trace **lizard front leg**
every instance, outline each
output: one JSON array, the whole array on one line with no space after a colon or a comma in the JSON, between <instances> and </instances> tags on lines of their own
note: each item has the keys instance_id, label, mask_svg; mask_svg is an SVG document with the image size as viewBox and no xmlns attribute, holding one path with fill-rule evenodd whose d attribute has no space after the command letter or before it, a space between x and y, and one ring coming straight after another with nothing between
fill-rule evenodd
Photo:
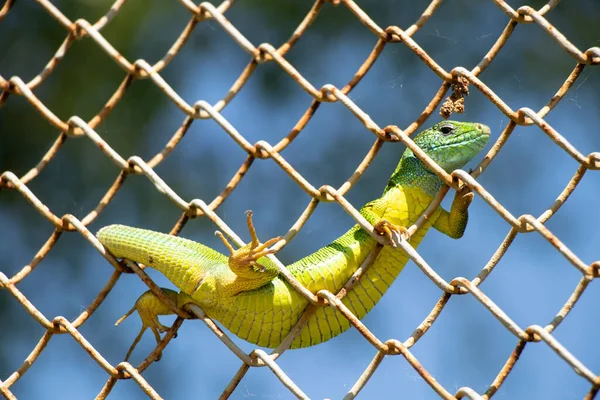
<instances>
[{"instance_id":1,"label":"lizard front leg","mask_svg":"<svg viewBox=\"0 0 600 400\"><path fill-rule=\"evenodd\" d=\"M449 236L449 237L457 239L462 237L468 221L468 208L472 201L474 196L471 190L468 186L464 185L458 190L457 190L449 212L440 207L437 209L441 212L440 216L433 225L435 229Z\"/></svg>"}]
</instances>

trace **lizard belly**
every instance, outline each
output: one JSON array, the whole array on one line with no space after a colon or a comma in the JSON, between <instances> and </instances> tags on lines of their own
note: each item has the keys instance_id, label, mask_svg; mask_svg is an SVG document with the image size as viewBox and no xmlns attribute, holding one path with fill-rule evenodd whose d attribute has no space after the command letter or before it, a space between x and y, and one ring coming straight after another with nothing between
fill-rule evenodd
<instances>
[{"instance_id":1,"label":"lizard belly","mask_svg":"<svg viewBox=\"0 0 600 400\"><path fill-rule=\"evenodd\" d=\"M309 303L280 277L276 277L272 282L258 289L241 293L220 304L217 309L207 312L238 337L263 347L277 347L298 321ZM337 293L361 264L377 243L363 230L356 226L331 244L289 266L290 271L309 290L314 293L324 289ZM361 320L378 302L410 259L403 250L385 246L357 285L341 301ZM338 335L350 327L349 321L333 307L320 307L292 343L291 348L306 347L320 343ZM429 204L431 198L419 190L400 190L390 194L393 206L381 211L382 217L397 225L407 226L413 223ZM438 215L434 215L423 227L412 236L410 243L416 249Z\"/></svg>"},{"instance_id":2,"label":"lizard belly","mask_svg":"<svg viewBox=\"0 0 600 400\"><path fill-rule=\"evenodd\" d=\"M293 327L308 304L307 300L290 286L281 277L276 277L273 281L255 290L241 293L221 303L216 307L207 311L208 315L218 320L225 327L237 336L249 342L263 347L274 348L281 342Z\"/></svg>"},{"instance_id":3,"label":"lizard belly","mask_svg":"<svg viewBox=\"0 0 600 400\"><path fill-rule=\"evenodd\" d=\"M309 302L281 278L277 277L270 283L256 290L239 294L216 308L206 312L219 321L235 335L249 342L263 347L272 348L277 347L285 338L301 317ZM341 301L361 320L378 302L410 259L402 250L385 246L380 252L377 258L358 283ZM334 307L320 307L315 313L292 343L291 348L307 347L321 343L340 334L350 327L349 321ZM425 234L426 229L422 229L411 238L411 244L416 248ZM336 294L345 282L335 288L325 288Z\"/></svg>"},{"instance_id":4,"label":"lizard belly","mask_svg":"<svg viewBox=\"0 0 600 400\"><path fill-rule=\"evenodd\" d=\"M408 255L401 249L384 246L380 252L377 258L353 289L347 293L342 302L357 318L362 319L379 301L403 269L409 259ZM291 344L291 348L300 348L315 345L328 340L342 333L352 325L335 307L320 307L310 319L299 335ZM415 249L421 241L426 232L428 227L424 227L411 238L411 244Z\"/></svg>"},{"instance_id":5,"label":"lizard belly","mask_svg":"<svg viewBox=\"0 0 600 400\"><path fill-rule=\"evenodd\" d=\"M216 307L207 311L208 315L215 318L234 334L243 339L263 347L277 347L297 322L309 303L306 299L294 289L281 277L276 277L273 281L255 290L243 292L235 296L220 302ZM365 232L356 226L331 244L289 266L290 271L312 294L324 289L335 293L340 290L372 249L376 242Z\"/></svg>"},{"instance_id":6,"label":"lizard belly","mask_svg":"<svg viewBox=\"0 0 600 400\"><path fill-rule=\"evenodd\" d=\"M384 246L373 263L354 288L342 299L342 303L349 308L357 318L362 319L378 302L405 266L409 259L408 255L401 249ZM390 191L384 204L378 207L381 217L396 225L406 227L414 223L431 202L432 198L420 189L405 188ZM299 335L292 343L291 348L298 348L316 345L340 334L350 327L350 322L336 309L332 307L320 307L310 319ZM409 242L416 249L426 233L439 216L436 212L411 238ZM366 232L360 230L366 237L362 239L364 256L352 269L352 274L358 268L368 253L373 249L375 242ZM335 294L343 285L331 291ZM350 276L343 279L345 283Z\"/></svg>"}]
</instances>

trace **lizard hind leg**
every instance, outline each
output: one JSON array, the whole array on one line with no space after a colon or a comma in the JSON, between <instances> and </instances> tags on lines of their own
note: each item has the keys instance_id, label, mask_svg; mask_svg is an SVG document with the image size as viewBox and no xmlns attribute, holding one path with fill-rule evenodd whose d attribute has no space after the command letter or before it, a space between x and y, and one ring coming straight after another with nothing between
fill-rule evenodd
<instances>
[{"instance_id":1,"label":"lizard hind leg","mask_svg":"<svg viewBox=\"0 0 600 400\"><path fill-rule=\"evenodd\" d=\"M236 250L233 247L221 232L214 232L223 242L230 252L228 264L231 270L239 277L250 279L255 279L264 273L269 272L265 275L273 276L277 274L277 268L267 259L262 259L259 263L259 259L269 254L273 254L277 251L268 247L283 239L282 237L273 238L263 243L260 242L257 236L255 228L252 221L252 212L247 210L247 221L248 227L251 237L251 243Z\"/></svg>"},{"instance_id":2,"label":"lizard hind leg","mask_svg":"<svg viewBox=\"0 0 600 400\"><path fill-rule=\"evenodd\" d=\"M127 361L146 330L150 329L154 335L158 346L161 340L160 334L166 332L169 328L160 323L158 319L158 315L168 315L173 314L170 308L157 297L152 291L148 290L141 295L136 301L134 305L126 314L116 321L115 326L117 326L135 311L137 311L142 321L142 326L139 333L130 347L123 361ZM178 304L179 293L170 289L160 288L168 298L175 303ZM159 361L162 355L160 353L155 361Z\"/></svg>"}]
</instances>

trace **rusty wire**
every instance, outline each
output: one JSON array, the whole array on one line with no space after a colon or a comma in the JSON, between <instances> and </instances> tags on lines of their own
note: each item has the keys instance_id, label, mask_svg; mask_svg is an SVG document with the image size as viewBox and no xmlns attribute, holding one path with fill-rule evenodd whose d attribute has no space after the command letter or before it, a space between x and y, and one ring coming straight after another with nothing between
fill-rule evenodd
<instances>
[{"instance_id":1,"label":"rusty wire","mask_svg":"<svg viewBox=\"0 0 600 400\"><path fill-rule=\"evenodd\" d=\"M0 394L9 399L15 398L10 388L35 362L55 334L69 334L107 373L109 379L96 397L106 398L119 379L133 379L148 396L154 399L162 398L140 374L152 363L173 337L185 318L192 314L201 320L243 363L223 392L221 398L229 398L250 367L267 366L298 399L308 397L276 362L289 346L318 307L328 306L337 308L375 349L375 357L344 397L351 400L358 394L387 355L402 355L439 396L445 399L463 398L488 399L501 387L529 342L544 342L591 385L587 398L594 398L600 387L600 378L573 355L551 333L565 319L592 280L600 276L600 262L585 264L544 225L568 199L588 170L600 169L600 153L583 154L543 119L564 97L586 66L600 64L600 48L596 47L581 51L544 17L560 1L552 0L537 11L526 5L515 10L502 0L492 0L509 18L507 26L480 62L471 70L459 66L446 72L412 38L438 8L442 0L433 0L414 24L405 30L396 26L380 27L353 0L332 0L333 5L347 7L378 39L373 49L348 83L340 89L328 83L318 89L286 60L285 55L310 27L328 1L317 0L287 41L277 48L267 43L253 45L224 15L234 2L226 0L217 7L207 2L197 5L187 0L179 1L190 12L190 21L162 59L152 66L144 60L128 61L104 38L101 31L118 13L125 0L117 0L105 15L93 24L83 19L72 21L48 0L37 0L38 5L66 30L66 38L42 71L27 82L17 75L9 79L0 76L0 107L12 96L21 96L52 126L60 132L54 143L37 165L20 178L8 170L0 176L0 188L17 190L55 229L30 263L9 278L0 271L0 285L46 330L23 364L0 383ZM310 301L304 314L281 345L270 354L258 349L246 355L198 306L190 305L178 310L136 263L118 261L108 253L87 228L112 200L130 174L142 174L183 213L170 233L177 235L190 218L206 216L239 246L244 243L214 212L237 186L257 158L271 159L312 198L300 216L274 248L279 250L292 240L321 202L336 202L380 243L339 293L335 294L323 290L315 294L303 287L274 256L270 256L290 284ZM413 150L447 185L408 232L412 235L442 201L449 189L467 185L510 225L510 230L489 261L472 281L459 276L447 283L405 240L399 245L442 292L440 299L423 321L405 341L379 339L340 301L366 271L386 240L374 234L373 228L344 197L363 174L386 141L400 141ZM435 322L452 295L472 295L515 337L516 347L483 395L468 387L462 387L452 394L431 375L410 350ZM520 327L479 288L505 254L517 235L534 231L545 239L582 274L580 281L554 319L545 326ZM581 166L557 198L538 218L530 215L514 216L475 180L501 151L516 125L536 125ZM102 303L122 274L133 270L179 316L156 349L137 367L127 362L112 366L78 330ZM458 170L448 175L416 146L410 137L440 105L451 86L458 82L467 82L487 97L509 120L496 142L471 174ZM478 77L497 56L518 24L536 24L578 63L553 97L537 112L527 108L514 110ZM16 286L31 274L57 242L64 231L77 231L115 267L114 272L88 308L71 322L63 317L46 318ZM375 136L373 145L350 177L337 189L329 186L315 187L296 171L281 153L301 133L318 109L321 102L341 102ZM404 45L414 52L442 81L439 89L419 116L403 130L396 126L381 127L347 95L369 71L388 44ZM221 193L208 204L200 199L184 200L153 171L178 144L195 119L212 119L247 153L247 157ZM71 215L56 216L27 186L56 156L66 141L87 136L121 171L95 208L80 220ZM184 46L197 25L211 19L252 58L223 98L212 105L202 100L188 105L160 74ZM288 135L274 145L261 140L253 145L220 113L242 89L261 63L274 62L314 99ZM76 115L62 121L33 93L57 68L73 43L84 38L92 41L126 72L122 82L99 112L87 122ZM150 79L186 116L165 147L147 162L136 156L123 158L95 130L119 103L129 88L139 79ZM8 15L15 2L8 0L0 10L0 22Z\"/></svg>"}]
</instances>

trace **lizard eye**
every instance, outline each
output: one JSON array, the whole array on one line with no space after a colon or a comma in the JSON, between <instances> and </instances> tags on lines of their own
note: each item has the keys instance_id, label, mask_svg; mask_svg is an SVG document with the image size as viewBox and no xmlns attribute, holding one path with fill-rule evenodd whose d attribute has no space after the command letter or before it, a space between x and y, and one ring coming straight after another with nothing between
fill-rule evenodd
<instances>
[{"instance_id":1,"label":"lizard eye","mask_svg":"<svg viewBox=\"0 0 600 400\"><path fill-rule=\"evenodd\" d=\"M454 131L454 127L453 126L449 124L445 124L440 127L440 130L443 135L446 136L450 134Z\"/></svg>"}]
</instances>

